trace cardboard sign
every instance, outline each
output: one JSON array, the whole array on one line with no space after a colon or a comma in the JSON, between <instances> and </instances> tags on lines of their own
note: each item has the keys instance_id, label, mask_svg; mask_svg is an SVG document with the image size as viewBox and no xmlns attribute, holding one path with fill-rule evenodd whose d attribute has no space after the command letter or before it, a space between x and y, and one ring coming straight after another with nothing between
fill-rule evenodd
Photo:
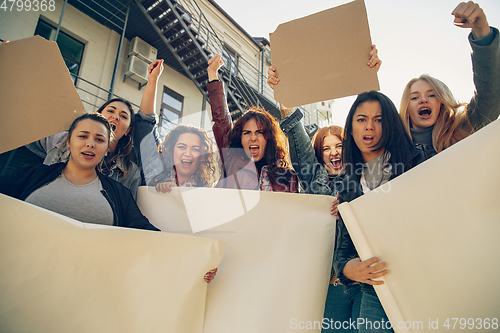
<instances>
[{"instance_id":1,"label":"cardboard sign","mask_svg":"<svg viewBox=\"0 0 500 333\"><path fill-rule=\"evenodd\" d=\"M302 18L279 25L275 32L270 35L272 54L272 62L280 79L280 83L274 88L274 98L288 107L293 107L331 99L355 95L371 90L380 90L376 70L367 66L372 43L368 23L366 9L363 0L357 0L350 3L333 8Z\"/></svg>"},{"instance_id":2,"label":"cardboard sign","mask_svg":"<svg viewBox=\"0 0 500 333\"><path fill-rule=\"evenodd\" d=\"M74 86L66 66L56 43L48 41L39 36L32 37L0 45L0 71L1 75L0 86L0 154L18 147L54 134L67 130L74 119L86 111Z\"/></svg>"}]
</instances>

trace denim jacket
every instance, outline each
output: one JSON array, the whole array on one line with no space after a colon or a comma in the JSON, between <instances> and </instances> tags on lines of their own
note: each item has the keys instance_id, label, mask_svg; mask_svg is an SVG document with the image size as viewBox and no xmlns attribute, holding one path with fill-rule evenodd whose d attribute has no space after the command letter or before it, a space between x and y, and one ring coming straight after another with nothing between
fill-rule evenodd
<instances>
[{"instance_id":1,"label":"denim jacket","mask_svg":"<svg viewBox=\"0 0 500 333\"><path fill-rule=\"evenodd\" d=\"M301 121L303 115L299 108L294 108L280 124L281 128L288 138L289 142L289 148L292 164L298 175L303 191L309 194L336 195L338 191L337 187L341 182L344 177L343 173L331 179L325 167L317 160L314 149Z\"/></svg>"},{"instance_id":2,"label":"denim jacket","mask_svg":"<svg viewBox=\"0 0 500 333\"><path fill-rule=\"evenodd\" d=\"M144 177L145 184L149 186L156 186L156 184L167 181L171 176L171 168L165 167L161 155L158 151L158 147L161 143L157 129L157 122L158 118L156 114L144 114L138 111L135 116L134 141L134 149L140 168L141 166Z\"/></svg>"}]
</instances>

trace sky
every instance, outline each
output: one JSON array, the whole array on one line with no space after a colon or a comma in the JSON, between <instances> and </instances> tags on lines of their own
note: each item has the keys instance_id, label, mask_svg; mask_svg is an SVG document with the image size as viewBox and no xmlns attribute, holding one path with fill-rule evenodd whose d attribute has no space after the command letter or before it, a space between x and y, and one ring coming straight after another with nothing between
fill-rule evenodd
<instances>
[{"instance_id":1,"label":"sky","mask_svg":"<svg viewBox=\"0 0 500 333\"><path fill-rule=\"evenodd\" d=\"M383 64L378 74L381 91L392 99L398 109L403 89L409 80L424 73L432 75L447 84L459 102L468 102L473 95L474 89L470 56L471 50L467 39L470 29L465 29L454 26L451 13L461 1L445 0L422 0L418 1L402 0L365 0L372 42L376 45ZM339 0L254 0L250 1L214 0L252 36L269 38L269 33L273 32L279 24L310 15L336 6L348 2ZM500 0L484 0L478 3L484 11L490 26L500 27ZM348 111L355 97L347 97L334 101L332 109L334 124L343 126Z\"/></svg>"}]
</instances>

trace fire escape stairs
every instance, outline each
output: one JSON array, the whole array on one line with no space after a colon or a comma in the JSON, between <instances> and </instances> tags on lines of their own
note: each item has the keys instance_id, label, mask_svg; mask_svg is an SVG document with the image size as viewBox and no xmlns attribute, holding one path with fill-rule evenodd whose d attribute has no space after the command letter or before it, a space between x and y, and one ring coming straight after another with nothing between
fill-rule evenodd
<instances>
[{"instance_id":1,"label":"fire escape stairs","mask_svg":"<svg viewBox=\"0 0 500 333\"><path fill-rule=\"evenodd\" d=\"M219 38L198 5L194 0L134 0L140 10L146 17L161 39L202 94L208 99L208 93L206 87L208 82L207 67L209 58L218 53L223 54L223 43ZM225 82L227 103L233 119L240 117L246 108L256 105L262 106L261 100L266 98L249 85L243 75L234 63L228 63L219 70L219 79ZM225 61L233 62L232 58Z\"/></svg>"}]
</instances>

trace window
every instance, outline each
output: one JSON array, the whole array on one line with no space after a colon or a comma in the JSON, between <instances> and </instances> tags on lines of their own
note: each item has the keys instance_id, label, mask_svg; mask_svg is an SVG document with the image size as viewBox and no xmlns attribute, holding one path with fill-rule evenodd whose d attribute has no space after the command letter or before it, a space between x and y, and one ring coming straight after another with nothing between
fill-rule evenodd
<instances>
[{"instance_id":1,"label":"window","mask_svg":"<svg viewBox=\"0 0 500 333\"><path fill-rule=\"evenodd\" d=\"M176 126L178 125L182 116L183 101L184 97L168 88L164 86L164 92L163 92L160 115L159 126L158 125L160 138L164 136Z\"/></svg>"},{"instance_id":2,"label":"window","mask_svg":"<svg viewBox=\"0 0 500 333\"><path fill-rule=\"evenodd\" d=\"M238 66L238 55L235 51L224 45L223 49L222 58L223 62L224 60L224 67L226 67L232 74L236 74L236 73Z\"/></svg>"},{"instance_id":3,"label":"window","mask_svg":"<svg viewBox=\"0 0 500 333\"><path fill-rule=\"evenodd\" d=\"M84 47L85 45L81 42L61 31L59 31L57 43L63 58L71 74L73 74L72 79L74 83L76 79L73 75L78 76L78 75L82 60ZM40 19L35 30L35 35L39 35L49 40L53 40L57 29L51 25Z\"/></svg>"}]
</instances>

